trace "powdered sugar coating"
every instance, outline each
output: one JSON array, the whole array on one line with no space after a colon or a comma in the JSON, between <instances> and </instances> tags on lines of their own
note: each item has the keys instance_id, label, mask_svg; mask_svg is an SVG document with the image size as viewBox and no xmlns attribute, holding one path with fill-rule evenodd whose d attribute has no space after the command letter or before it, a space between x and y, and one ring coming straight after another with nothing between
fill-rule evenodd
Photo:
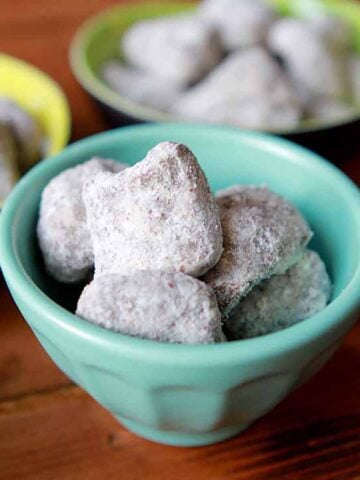
<instances>
[{"instance_id":1,"label":"powdered sugar coating","mask_svg":"<svg viewBox=\"0 0 360 480\"><path fill-rule=\"evenodd\" d=\"M122 39L122 51L128 63L146 72L162 77L172 83L184 86L192 83L200 79L220 61L223 53L218 36L212 28L202 22L194 16L182 15L183 16L163 17L138 22L125 33Z\"/></svg>"},{"instance_id":2,"label":"powdered sugar coating","mask_svg":"<svg viewBox=\"0 0 360 480\"><path fill-rule=\"evenodd\" d=\"M94 258L90 233L87 226L85 208L82 198L83 183L101 171L108 171L117 172L124 169L127 165L106 159L94 158L82 164L64 171L52 179L42 193L37 231L39 243L48 273L59 281L67 283L77 282L86 279L93 266Z\"/></svg>"},{"instance_id":3,"label":"powdered sugar coating","mask_svg":"<svg viewBox=\"0 0 360 480\"><path fill-rule=\"evenodd\" d=\"M360 105L360 56L355 54L349 56L347 63L348 63L348 68L349 72L350 80L351 93L355 104L359 109Z\"/></svg>"},{"instance_id":4,"label":"powdered sugar coating","mask_svg":"<svg viewBox=\"0 0 360 480\"><path fill-rule=\"evenodd\" d=\"M312 30L313 29L318 35L320 35L330 50L335 53L337 52L341 53L351 49L352 37L353 31L349 24L344 20L338 16L322 14L310 16L306 21Z\"/></svg>"},{"instance_id":5,"label":"powdered sugar coating","mask_svg":"<svg viewBox=\"0 0 360 480\"><path fill-rule=\"evenodd\" d=\"M100 276L94 279L83 291L78 302L76 314L89 321L108 329L128 335L165 342L194 344L199 343L211 343L225 341L221 329L221 317L217 305L214 293L205 283L178 272L170 273L158 271L145 271L126 276L113 274Z\"/></svg>"},{"instance_id":6,"label":"powdered sugar coating","mask_svg":"<svg viewBox=\"0 0 360 480\"><path fill-rule=\"evenodd\" d=\"M340 99L331 98L325 97L315 98L311 103L311 105L309 105L308 112L309 117L313 119L327 122L340 121L344 120L350 117L356 113L354 106Z\"/></svg>"},{"instance_id":7,"label":"powdered sugar coating","mask_svg":"<svg viewBox=\"0 0 360 480\"><path fill-rule=\"evenodd\" d=\"M298 124L301 114L296 94L292 86L275 60L263 48L255 47L245 50L241 50L230 55L202 81L179 96L170 110L180 118L193 121L203 121L207 123L226 124L250 128L289 128L294 127Z\"/></svg>"},{"instance_id":8,"label":"powdered sugar coating","mask_svg":"<svg viewBox=\"0 0 360 480\"><path fill-rule=\"evenodd\" d=\"M101 73L103 78L108 85L115 91L135 102L160 110L166 111L175 100L181 91L178 85L174 85L166 79L152 74L148 74L135 68L126 66L117 61L112 60L104 63Z\"/></svg>"},{"instance_id":9,"label":"powdered sugar coating","mask_svg":"<svg viewBox=\"0 0 360 480\"><path fill-rule=\"evenodd\" d=\"M259 284L243 299L239 303L226 322L227 328L234 339L249 338L277 331L295 324L314 315L324 309L330 299L331 291L331 283L324 264L317 253L307 250L297 264L281 275L275 275Z\"/></svg>"},{"instance_id":10,"label":"powdered sugar coating","mask_svg":"<svg viewBox=\"0 0 360 480\"><path fill-rule=\"evenodd\" d=\"M263 1L259 0L204 0L200 6L199 13L205 21L218 30L224 47L228 50L233 50L251 46L262 43L266 36L268 30L275 18L275 13L273 9Z\"/></svg>"},{"instance_id":11,"label":"powdered sugar coating","mask_svg":"<svg viewBox=\"0 0 360 480\"><path fill-rule=\"evenodd\" d=\"M305 220L296 208L284 199L264 187L238 185L219 192L217 196L220 212L223 235L224 250L221 258L217 265L204 276L203 280L211 286L215 292L220 309L225 316L229 315L240 299L244 296L258 283L274 274L282 273L297 262L311 237L312 233Z\"/></svg>"},{"instance_id":12,"label":"powdered sugar coating","mask_svg":"<svg viewBox=\"0 0 360 480\"><path fill-rule=\"evenodd\" d=\"M26 169L33 165L35 161L39 159L42 137L40 127L36 120L26 111L15 102L9 98L5 97L0 97L0 122L6 124L11 130L16 140L18 149L19 159L22 168Z\"/></svg>"},{"instance_id":13,"label":"powdered sugar coating","mask_svg":"<svg viewBox=\"0 0 360 480\"><path fill-rule=\"evenodd\" d=\"M135 270L157 269L167 271L179 271L195 276L201 275L217 263L222 253L222 234L218 207L211 193L206 179L195 157L185 145L169 142L163 142L151 149L144 160L116 175L100 173L85 185L83 195L86 206L88 222L93 241L95 257L95 275L110 273L130 274Z\"/></svg>"},{"instance_id":14,"label":"powdered sugar coating","mask_svg":"<svg viewBox=\"0 0 360 480\"><path fill-rule=\"evenodd\" d=\"M348 85L344 65L344 58L332 50L324 37L308 24L306 20L291 18L285 18L276 22L271 29L268 36L268 43L271 50L283 59L287 71L297 89L300 93L305 103L311 102L313 96L328 96L338 98L346 95Z\"/></svg>"}]
</instances>

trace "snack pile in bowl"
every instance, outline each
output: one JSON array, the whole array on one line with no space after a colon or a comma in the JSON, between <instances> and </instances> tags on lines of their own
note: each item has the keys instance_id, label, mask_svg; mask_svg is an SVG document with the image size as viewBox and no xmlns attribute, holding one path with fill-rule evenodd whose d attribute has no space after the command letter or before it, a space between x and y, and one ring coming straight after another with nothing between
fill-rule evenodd
<instances>
[{"instance_id":1,"label":"snack pile in bowl","mask_svg":"<svg viewBox=\"0 0 360 480\"><path fill-rule=\"evenodd\" d=\"M143 160L131 166L109 159L93 158L54 177L43 190L37 227L38 240L47 272L59 282L85 285L78 301L76 311L77 315L100 326L123 334L172 343L215 343L252 337L277 331L314 315L326 306L331 297L331 284L324 264L317 253L307 248L313 234L307 222L295 206L263 185L236 185L213 195L196 157L188 147L180 143L162 142L153 147Z\"/></svg>"},{"instance_id":2,"label":"snack pile in bowl","mask_svg":"<svg viewBox=\"0 0 360 480\"><path fill-rule=\"evenodd\" d=\"M320 13L308 18L280 17L270 3L262 0L203 0L194 12L141 20L130 26L118 40L118 58L103 61L99 68L101 78L114 91L135 103L169 114L173 118L189 121L211 123L274 131L289 131L317 122L330 124L354 117L358 114L360 106L360 55L355 52L352 27L340 17Z\"/></svg>"}]
</instances>

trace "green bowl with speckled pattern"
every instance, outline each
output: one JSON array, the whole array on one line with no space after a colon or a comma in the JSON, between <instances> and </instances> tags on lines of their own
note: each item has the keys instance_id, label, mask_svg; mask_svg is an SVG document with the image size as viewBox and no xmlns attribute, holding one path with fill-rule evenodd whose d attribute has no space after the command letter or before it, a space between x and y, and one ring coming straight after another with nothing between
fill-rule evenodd
<instances>
[{"instance_id":1,"label":"green bowl with speckled pattern","mask_svg":"<svg viewBox=\"0 0 360 480\"><path fill-rule=\"evenodd\" d=\"M21 312L44 348L57 365L72 379L86 390L128 428L142 436L161 443L186 446L203 445L221 441L239 433L273 408L291 391L317 372L331 356L355 321L360 305L360 194L355 185L335 167L301 147L265 134L249 133L227 128L173 124L161 124L129 127L97 135L71 145L48 161L39 164L21 179L7 200L0 218L0 264L11 292ZM71 311L80 292L53 282L44 271L37 244L35 230L41 193L49 180L63 170L86 160L93 155L115 159L132 164L143 158L146 152L157 143L166 140L185 143L194 151L214 191L238 183L265 184L296 204L309 221L315 233L311 246L320 253L326 264L334 285L332 302L317 315L285 330L257 338L214 345L175 345L134 338L109 331L78 318Z\"/></svg>"}]
</instances>

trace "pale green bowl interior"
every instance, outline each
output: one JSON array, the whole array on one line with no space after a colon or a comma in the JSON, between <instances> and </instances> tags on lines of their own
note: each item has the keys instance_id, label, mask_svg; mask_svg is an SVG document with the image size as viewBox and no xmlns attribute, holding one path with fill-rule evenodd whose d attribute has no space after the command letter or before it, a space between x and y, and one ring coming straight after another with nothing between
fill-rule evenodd
<instances>
[{"instance_id":1,"label":"pale green bowl interior","mask_svg":"<svg viewBox=\"0 0 360 480\"><path fill-rule=\"evenodd\" d=\"M39 309L40 319L42 310L68 328L70 324L76 334L98 338L115 346L127 344L145 354L149 348L157 354L169 355L175 363L174 349L181 348L201 362L231 359L231 355L265 355L272 351L290 349L298 342L304 342L319 335L341 321L344 316L358 307L360 284L360 198L358 190L347 177L334 167L310 152L285 141L261 134L240 132L234 129L168 124L164 124L122 128L92 137L70 146L47 162L38 165L20 181L7 201L0 219L0 259L4 274L10 286ZM63 170L88 159L93 155L112 158L131 164L142 159L148 150L159 142L165 140L171 140L187 144L197 156L214 191L237 183L250 184L265 184L297 205L310 223L315 235L310 247L318 251L325 261L334 284L333 301L327 308L314 317L283 331L262 337L223 345L196 346L170 345L127 337L104 330L79 319L58 305L73 308L81 290L62 286L51 280L44 272L36 241L35 229L41 192L51 178Z\"/></svg>"},{"instance_id":2,"label":"pale green bowl interior","mask_svg":"<svg viewBox=\"0 0 360 480\"><path fill-rule=\"evenodd\" d=\"M151 18L166 15L171 15L194 10L195 5L185 1L165 2L153 2L139 2L113 7L91 18L82 25L74 39L71 47L70 58L73 71L78 80L89 93L109 107L139 119L149 121L161 121L174 120L170 115L136 103L115 92L107 86L101 78L99 72L104 61L120 57L120 50L119 46L121 35L133 24L142 19ZM360 4L351 0L267 0L275 5L280 14L296 16L310 16L318 12L328 12L343 17L353 26L353 44L356 51L360 52ZM320 122L313 121L305 122L299 128L289 131L273 131L278 134L299 133L327 128L340 125L356 119L360 116L358 111L355 116L350 117L341 122Z\"/></svg>"}]
</instances>

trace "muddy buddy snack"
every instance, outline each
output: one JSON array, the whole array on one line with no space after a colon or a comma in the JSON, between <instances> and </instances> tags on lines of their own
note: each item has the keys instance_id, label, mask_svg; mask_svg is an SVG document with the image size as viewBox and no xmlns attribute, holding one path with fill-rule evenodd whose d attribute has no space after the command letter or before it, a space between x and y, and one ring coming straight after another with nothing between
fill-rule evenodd
<instances>
[{"instance_id":1,"label":"muddy buddy snack","mask_svg":"<svg viewBox=\"0 0 360 480\"><path fill-rule=\"evenodd\" d=\"M209 188L207 181L194 155L185 145L169 142L163 142L150 150L144 160L118 174L100 173L86 183L83 194L93 243L95 258L95 276L106 273L118 273L126 276L137 270L157 269L167 271L180 271L197 277L203 274L217 263L222 252L222 235L218 208Z\"/></svg>"},{"instance_id":2,"label":"muddy buddy snack","mask_svg":"<svg viewBox=\"0 0 360 480\"><path fill-rule=\"evenodd\" d=\"M82 188L84 183L100 171L117 172L127 167L126 165L109 160L94 158L93 159L75 167L66 170L51 180L42 193L39 218L37 228L37 233L46 268L50 275L59 281L69 283L77 282L86 279L93 266L94 256L90 233L87 227L85 207L82 198Z\"/></svg>"},{"instance_id":3,"label":"muddy buddy snack","mask_svg":"<svg viewBox=\"0 0 360 480\"><path fill-rule=\"evenodd\" d=\"M347 92L347 85L344 64L344 59L334 53L322 35L316 33L308 24L305 20L293 19L282 19L275 23L269 33L268 40L268 44L272 51L282 58L286 69L289 75L297 89L305 104L311 102L313 96L327 96L337 98L345 96Z\"/></svg>"},{"instance_id":4,"label":"muddy buddy snack","mask_svg":"<svg viewBox=\"0 0 360 480\"><path fill-rule=\"evenodd\" d=\"M162 142L151 149L143 160L130 167L113 161L96 158L63 172L52 180L43 192L37 231L39 242L47 270L56 279L63 282L77 282L87 280L95 266L95 274L90 284L85 287L79 299L76 312L78 316L104 328L131 336L173 343L213 343L226 341L220 323L225 320L228 332L234 340L264 334L289 326L314 314L324 308L330 298L330 281L319 255L306 249L312 233L306 221L292 204L265 187L246 185L237 185L221 191L214 198L199 163L187 146L172 142Z\"/></svg>"},{"instance_id":5,"label":"muddy buddy snack","mask_svg":"<svg viewBox=\"0 0 360 480\"><path fill-rule=\"evenodd\" d=\"M0 124L7 125L15 139L18 151L18 158L20 167L25 170L34 164L39 159L42 139L40 127L36 120L15 102L7 97L0 97Z\"/></svg>"},{"instance_id":6,"label":"muddy buddy snack","mask_svg":"<svg viewBox=\"0 0 360 480\"><path fill-rule=\"evenodd\" d=\"M317 253L307 250L298 263L281 275L275 275L256 286L236 307L226 322L227 329L233 339L238 339L258 336L277 331L290 326L314 315L325 308L330 298L331 290L331 284L324 264Z\"/></svg>"},{"instance_id":7,"label":"muddy buddy snack","mask_svg":"<svg viewBox=\"0 0 360 480\"><path fill-rule=\"evenodd\" d=\"M341 53L351 49L352 30L348 24L342 19L338 17L329 15L316 15L307 19L307 22L310 28L314 30L316 34L320 35L327 46L334 53L338 52Z\"/></svg>"},{"instance_id":8,"label":"muddy buddy snack","mask_svg":"<svg viewBox=\"0 0 360 480\"><path fill-rule=\"evenodd\" d=\"M199 13L205 22L217 29L220 35L224 47L228 50L233 50L263 43L266 36L267 32L275 17L274 11L264 2L260 0L204 0L199 9Z\"/></svg>"},{"instance_id":9,"label":"muddy buddy snack","mask_svg":"<svg viewBox=\"0 0 360 480\"><path fill-rule=\"evenodd\" d=\"M178 272L144 271L124 276L115 274L103 275L94 279L84 290L79 300L76 312L82 318L111 330L125 334L164 342L177 343L211 343L220 342L225 340L222 333L220 315L214 294L210 288L202 282Z\"/></svg>"},{"instance_id":10,"label":"muddy buddy snack","mask_svg":"<svg viewBox=\"0 0 360 480\"><path fill-rule=\"evenodd\" d=\"M143 21L136 24L127 31L122 40L122 51L129 64L154 75L165 79L169 82L179 85L188 85L200 79L221 60L222 52L218 36L213 29L196 18L184 15L176 17L165 17Z\"/></svg>"},{"instance_id":11,"label":"muddy buddy snack","mask_svg":"<svg viewBox=\"0 0 360 480\"><path fill-rule=\"evenodd\" d=\"M122 95L126 96L131 100L143 105L161 110L166 111L175 100L181 91L179 87L165 79L161 77L150 75L131 67L124 66L118 61L112 61L104 63L101 74L106 83L115 91Z\"/></svg>"},{"instance_id":12,"label":"muddy buddy snack","mask_svg":"<svg viewBox=\"0 0 360 480\"><path fill-rule=\"evenodd\" d=\"M330 122L341 122L352 119L360 102L359 70L360 56L355 50L354 37L351 24L339 17L322 13L316 9L314 16L292 17L279 17L267 0L203 0L192 13L149 19L131 25L121 40L118 61L112 59L101 64L99 75L112 90L135 103L153 108L159 112L143 112L158 117L161 111L177 120L226 125L282 133L295 131L299 128L316 128Z\"/></svg>"},{"instance_id":13,"label":"muddy buddy snack","mask_svg":"<svg viewBox=\"0 0 360 480\"><path fill-rule=\"evenodd\" d=\"M348 103L340 99L337 99L325 97L320 97L314 99L309 106L307 110L310 118L314 118L326 122L340 121L349 118L353 114L355 114L355 107Z\"/></svg>"},{"instance_id":14,"label":"muddy buddy snack","mask_svg":"<svg viewBox=\"0 0 360 480\"><path fill-rule=\"evenodd\" d=\"M284 272L298 261L311 237L312 233L305 220L294 206L279 196L263 187L238 185L219 192L217 198L220 209L224 249L220 262L202 278L215 291L220 309L225 316L229 315L243 297L258 283L274 274L279 274Z\"/></svg>"},{"instance_id":15,"label":"muddy buddy snack","mask_svg":"<svg viewBox=\"0 0 360 480\"><path fill-rule=\"evenodd\" d=\"M172 112L183 119L235 125L242 127L265 128L270 124L279 128L297 125L301 114L296 95L290 83L274 59L263 48L255 47L246 50L233 53L215 69L201 82L178 97L172 108Z\"/></svg>"},{"instance_id":16,"label":"muddy buddy snack","mask_svg":"<svg viewBox=\"0 0 360 480\"><path fill-rule=\"evenodd\" d=\"M360 105L360 56L356 55L351 55L348 61L348 68L350 72L350 81L351 91L355 104L359 109Z\"/></svg>"}]
</instances>

